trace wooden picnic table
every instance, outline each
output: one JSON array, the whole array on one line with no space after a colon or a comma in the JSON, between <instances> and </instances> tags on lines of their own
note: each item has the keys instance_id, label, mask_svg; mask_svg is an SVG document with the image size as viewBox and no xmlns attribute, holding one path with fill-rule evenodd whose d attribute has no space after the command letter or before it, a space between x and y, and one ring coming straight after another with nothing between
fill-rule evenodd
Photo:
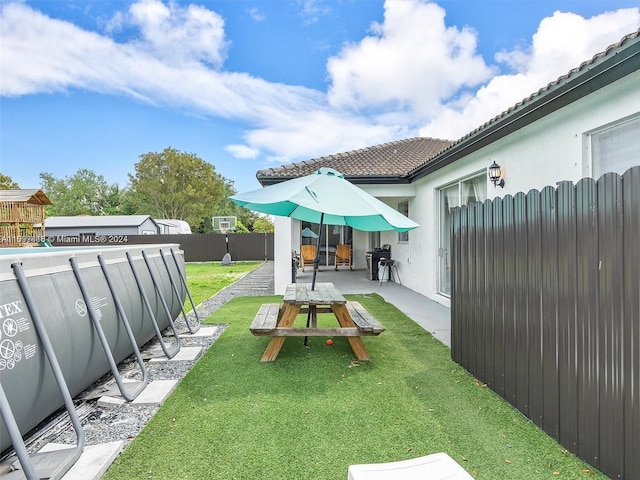
<instances>
[{"instance_id":1,"label":"wooden picnic table","mask_svg":"<svg viewBox=\"0 0 640 480\"><path fill-rule=\"evenodd\" d=\"M359 360L371 360L361 336L379 335L385 328L357 302L348 302L332 283L316 283L315 289L311 291L311 284L301 283L288 284L281 304L262 304L250 328L254 335L272 337L260 361L272 361L276 359L286 337L293 336L299 337L324 336L343 336L347 338L354 353ZM338 322L338 327L317 327L317 314L332 313ZM309 326L301 327L294 327L294 322L300 313L309 313Z\"/></svg>"}]
</instances>

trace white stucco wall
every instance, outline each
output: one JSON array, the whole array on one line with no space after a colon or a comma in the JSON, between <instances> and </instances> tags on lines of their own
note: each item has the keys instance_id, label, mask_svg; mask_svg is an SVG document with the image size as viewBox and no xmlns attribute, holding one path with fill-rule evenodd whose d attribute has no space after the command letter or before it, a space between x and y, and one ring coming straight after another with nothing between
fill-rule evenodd
<instances>
[{"instance_id":1,"label":"white stucco wall","mask_svg":"<svg viewBox=\"0 0 640 480\"><path fill-rule=\"evenodd\" d=\"M416 195L409 207L410 216L422 226L410 233L410 248L406 264L402 262L403 257L392 255L398 260L403 284L416 291L448 306L448 298L437 295L438 253L438 193L440 188L461 178L485 171L494 160L501 166L505 184L504 188L494 187L487 179L487 192L489 197L510 195L535 189L540 190L549 185L556 186L557 182L568 180L574 182L591 175L591 166L588 135L594 130L640 113L640 72L636 72L609 86L601 89L582 99L420 180L415 185Z\"/></svg>"},{"instance_id":2,"label":"white stucco wall","mask_svg":"<svg viewBox=\"0 0 640 480\"><path fill-rule=\"evenodd\" d=\"M291 283L292 277L291 262L293 250L299 251L299 242L296 250L293 241L293 232L292 225L295 221L287 217L274 217L274 286L275 294L283 295L287 284Z\"/></svg>"},{"instance_id":3,"label":"white stucco wall","mask_svg":"<svg viewBox=\"0 0 640 480\"><path fill-rule=\"evenodd\" d=\"M537 189L566 180L576 182L586 176L591 176L591 167L588 136L592 131L625 118L640 114L640 72L636 72L589 95L486 147L411 184L360 186L365 190L396 209L401 200L409 199L409 216L422 226L409 233L409 243L398 243L397 232L380 232L380 244L390 243L403 285L446 305L450 300L437 294L439 220L438 215L439 189L462 178L486 172L493 160L501 166L505 183L505 188L495 188L487 179L487 191L489 198ZM277 219L275 233L276 255L276 292L281 294L291 277L290 260L279 261L283 258L290 259L293 244L290 219ZM354 259L356 268L364 268L364 254L371 247L366 232L354 232Z\"/></svg>"},{"instance_id":4,"label":"white stucco wall","mask_svg":"<svg viewBox=\"0 0 640 480\"><path fill-rule=\"evenodd\" d=\"M475 153L472 158L484 157L488 159L486 166L495 160L502 168L506 184L504 189L497 189L495 193L501 196L531 189L539 189L563 180L576 182L582 178L592 176L588 134L594 130L639 113L640 109L640 73L636 72L609 86L599 90L586 97Z\"/></svg>"}]
</instances>

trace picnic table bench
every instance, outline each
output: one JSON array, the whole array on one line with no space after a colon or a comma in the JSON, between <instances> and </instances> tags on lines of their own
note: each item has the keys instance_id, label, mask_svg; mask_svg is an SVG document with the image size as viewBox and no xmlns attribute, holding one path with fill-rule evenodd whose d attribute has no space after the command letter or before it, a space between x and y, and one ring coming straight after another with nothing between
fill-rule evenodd
<instances>
[{"instance_id":1,"label":"picnic table bench","mask_svg":"<svg viewBox=\"0 0 640 480\"><path fill-rule=\"evenodd\" d=\"M296 283L288 286L285 292L282 305L273 303L261 305L250 327L250 331L257 336L273 336L263 355L262 361L272 361L276 359L284 341L285 337L294 336L312 337L317 336L343 336L347 338L358 360L370 360L369 355L360 337L378 335L384 331L384 327L358 302L347 302L332 283L318 283L313 291L309 284ZM317 327L317 315L322 313L332 313L338 321L339 327ZM310 325L305 327L293 327L294 322L299 313L305 313L309 315Z\"/></svg>"},{"instance_id":2,"label":"picnic table bench","mask_svg":"<svg viewBox=\"0 0 640 480\"><path fill-rule=\"evenodd\" d=\"M250 331L255 335L272 335L276 328L280 310L280 304L270 303L272 304L262 304L259 309L250 327Z\"/></svg>"},{"instance_id":3,"label":"picnic table bench","mask_svg":"<svg viewBox=\"0 0 640 480\"><path fill-rule=\"evenodd\" d=\"M362 335L378 335L384 331L384 327L358 302L352 301L346 304L348 310L353 321L360 330Z\"/></svg>"}]
</instances>

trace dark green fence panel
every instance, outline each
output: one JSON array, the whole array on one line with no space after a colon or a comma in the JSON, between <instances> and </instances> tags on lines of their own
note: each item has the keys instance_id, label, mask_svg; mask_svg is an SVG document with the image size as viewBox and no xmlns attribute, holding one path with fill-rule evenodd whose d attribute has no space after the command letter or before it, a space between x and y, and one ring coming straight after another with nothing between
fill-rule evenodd
<instances>
[{"instance_id":1,"label":"dark green fence panel","mask_svg":"<svg viewBox=\"0 0 640 480\"><path fill-rule=\"evenodd\" d=\"M475 361L477 366L478 376L484 383L486 378L485 351L485 338L488 328L483 319L484 304L486 301L486 272L485 263L482 259L486 253L485 240L486 237L483 211L479 203L477 208L473 208L470 210L473 216L475 230L473 250L477 259L474 266L474 271L475 277L473 287L473 295L480 300L478 306L474 311L475 341Z\"/></svg>"},{"instance_id":2,"label":"dark green fence panel","mask_svg":"<svg viewBox=\"0 0 640 480\"><path fill-rule=\"evenodd\" d=\"M494 282L495 288L488 288L492 291L491 296L494 300L493 319L494 336L493 334L494 343L492 347L494 351L494 379L495 385L494 389L497 393L506 398L505 387L505 357L506 331L505 320L507 316L505 283L506 274L505 243L504 239L506 232L504 218L503 200L499 198L492 201L493 230L490 234L493 241ZM490 208L485 202L485 208Z\"/></svg>"},{"instance_id":3,"label":"dark green fence panel","mask_svg":"<svg viewBox=\"0 0 640 480\"><path fill-rule=\"evenodd\" d=\"M511 324L513 331L515 354L513 377L515 388L513 396L516 405L524 414L528 416L529 407L528 386L527 379L529 359L528 338L527 298L528 274L528 259L526 255L519 255L520 250L524 248L526 252L529 241L527 227L527 199L525 193L517 193L514 198L514 224L515 240L512 254L515 270L515 294L512 298L514 314Z\"/></svg>"},{"instance_id":4,"label":"dark green fence panel","mask_svg":"<svg viewBox=\"0 0 640 480\"><path fill-rule=\"evenodd\" d=\"M599 246L598 283L599 353L599 363L598 367L600 395L600 466L603 471L612 472L623 463L624 441L623 417L622 354L622 344L623 268L624 260L623 255L622 181L619 175L607 174L598 181Z\"/></svg>"},{"instance_id":5,"label":"dark green fence panel","mask_svg":"<svg viewBox=\"0 0 640 480\"><path fill-rule=\"evenodd\" d=\"M540 348L542 364L539 378L543 387L532 401L532 419L558 441L560 435L559 420L559 363L558 320L557 311L559 303L558 264L558 232L557 201L554 188L548 187L541 192L539 214L541 219L540 228L540 242L538 252L541 269L541 280L542 288L537 297L540 303L541 344Z\"/></svg>"},{"instance_id":6,"label":"dark green fence panel","mask_svg":"<svg viewBox=\"0 0 640 480\"><path fill-rule=\"evenodd\" d=\"M509 196L452 210L452 357L571 451L611 477L640 479L640 303L640 167L635 167L622 176L607 174L597 181L585 178L575 185L565 182L557 187Z\"/></svg>"},{"instance_id":7,"label":"dark green fence panel","mask_svg":"<svg viewBox=\"0 0 640 480\"><path fill-rule=\"evenodd\" d=\"M483 284L484 290L484 300L481 313L484 327L484 335L482 349L484 356L484 377L479 377L484 383L495 385L495 357L496 353L493 347L496 341L495 322L494 310L497 303L493 289L487 288L487 285L493 285L496 277L495 272L496 267L495 250L495 240L492 234L493 228L493 210L487 200L482 207L477 209L484 214L483 220L484 230L484 248L486 257L488 260L484 266L485 272Z\"/></svg>"},{"instance_id":8,"label":"dark green fence panel","mask_svg":"<svg viewBox=\"0 0 640 480\"><path fill-rule=\"evenodd\" d=\"M185 262L194 262L221 261L224 255L229 252L233 261L274 260L274 237L272 233L267 234L259 233L244 233L242 234L229 234L228 237L223 234L154 235L112 235L82 236L78 241L66 242L52 239L52 245L57 246L88 246L111 245L175 243L180 245L181 249L185 252Z\"/></svg>"},{"instance_id":9,"label":"dark green fence panel","mask_svg":"<svg viewBox=\"0 0 640 480\"><path fill-rule=\"evenodd\" d=\"M623 414L625 425L624 447L625 471L629 478L640 478L640 419L640 266L640 207L640 169L632 169L623 176L623 213L624 225L623 256L624 260L623 351L623 369L624 401Z\"/></svg>"},{"instance_id":10,"label":"dark green fence panel","mask_svg":"<svg viewBox=\"0 0 640 480\"><path fill-rule=\"evenodd\" d=\"M515 314L514 307L516 275L516 260L515 253L516 249L515 230L515 223L513 202L506 201L503 203L504 211L503 219L504 223L504 234L503 241L505 266L504 271L503 321L504 323L504 395L511 403L515 404L516 396L516 365Z\"/></svg>"},{"instance_id":11,"label":"dark green fence panel","mask_svg":"<svg viewBox=\"0 0 640 480\"><path fill-rule=\"evenodd\" d=\"M451 218L451 224L450 226L452 234L451 239L453 247L450 251L451 290L462 294L463 288L460 283L462 276L461 269L464 264L455 257L462 254L462 248L460 243L462 240L461 229L462 215L457 215ZM461 358L462 344L461 346L462 339L466 337L463 333L459 331L461 320L467 316L463 310L465 305L462 301L455 304L451 302L451 329L452 333L451 344L451 351L452 359L457 362L463 364L463 359ZM452 332L456 332L455 336Z\"/></svg>"},{"instance_id":12,"label":"dark green fence panel","mask_svg":"<svg viewBox=\"0 0 640 480\"><path fill-rule=\"evenodd\" d=\"M460 322L457 326L460 332L465 332L460 341L458 352L463 362L469 365L469 343L473 340L469 332L471 322ZM470 295L470 290L469 286L471 279L470 263L466 262L462 262L460 266L459 277L459 287L463 295ZM468 208L462 206L462 213L460 217L460 228L469 231L468 218ZM464 235L460 241L460 249L461 255L466 256L469 254L469 235ZM472 318L473 305L467 304L463 304L463 318Z\"/></svg>"},{"instance_id":13,"label":"dark green fence panel","mask_svg":"<svg viewBox=\"0 0 640 480\"><path fill-rule=\"evenodd\" d=\"M519 377L519 381L525 385L521 388L526 396L528 407L526 414L537 425L542 426L543 412L543 389L530 389L530 385L535 384L542 385L543 381L542 332L542 318L541 291L540 286L542 282L542 224L540 192L532 191L526 195L526 204L525 221L527 234L526 277L524 288L526 295L525 306L523 315L526 320L525 333L527 340L525 351L527 355L527 371L523 371Z\"/></svg>"},{"instance_id":14,"label":"dark green fence panel","mask_svg":"<svg viewBox=\"0 0 640 480\"><path fill-rule=\"evenodd\" d=\"M598 382L598 330L597 326L598 226L596 184L592 179L584 179L576 185L577 201L577 212L576 225L578 238L577 259L577 301L576 305L578 321L576 333L578 340L576 355L578 360L578 422L579 434L578 455L594 466L599 466L599 446L597 441L600 435L600 425L597 420L599 409ZM594 440L584 441L588 438Z\"/></svg>"},{"instance_id":15,"label":"dark green fence panel","mask_svg":"<svg viewBox=\"0 0 640 480\"><path fill-rule=\"evenodd\" d=\"M576 206L576 191L572 183L564 182L558 187L557 200L557 238L562 240L557 243L557 253L558 281L557 294L558 362L559 440L570 452L578 454L578 410L576 406L578 402L578 361L576 353L578 346L577 332L578 328L578 319L576 310L577 300L577 259Z\"/></svg>"}]
</instances>

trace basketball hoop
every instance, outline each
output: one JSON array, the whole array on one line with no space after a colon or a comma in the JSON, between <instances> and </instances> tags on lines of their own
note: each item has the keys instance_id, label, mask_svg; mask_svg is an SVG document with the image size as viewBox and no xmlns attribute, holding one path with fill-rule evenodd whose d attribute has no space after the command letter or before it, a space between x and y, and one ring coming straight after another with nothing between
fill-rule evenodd
<instances>
[{"instance_id":1,"label":"basketball hoop","mask_svg":"<svg viewBox=\"0 0 640 480\"><path fill-rule=\"evenodd\" d=\"M213 216L212 219L212 225L214 232L218 233L222 233L226 234L230 231L236 231L237 225L237 217L233 216Z\"/></svg>"},{"instance_id":2,"label":"basketball hoop","mask_svg":"<svg viewBox=\"0 0 640 480\"><path fill-rule=\"evenodd\" d=\"M214 232L224 234L225 236L226 249L226 253L222 260L222 265L231 265L231 256L229 252L229 244L228 231L236 231L237 223L237 218L234 216L213 216L212 219L212 225Z\"/></svg>"}]
</instances>

